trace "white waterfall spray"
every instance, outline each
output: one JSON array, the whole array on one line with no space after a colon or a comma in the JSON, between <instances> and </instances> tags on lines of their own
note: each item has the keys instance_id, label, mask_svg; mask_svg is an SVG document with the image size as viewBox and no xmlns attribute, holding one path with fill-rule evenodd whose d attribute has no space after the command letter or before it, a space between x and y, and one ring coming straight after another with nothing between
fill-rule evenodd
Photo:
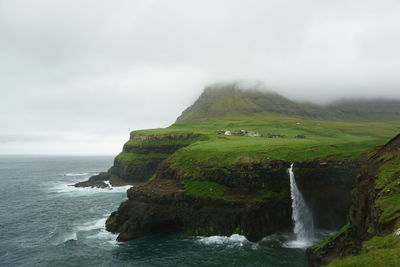
<instances>
[{"instance_id":1,"label":"white waterfall spray","mask_svg":"<svg viewBox=\"0 0 400 267\"><path fill-rule=\"evenodd\" d=\"M307 206L301 193L298 188L296 183L295 178L293 171L293 162L288 171L289 172L291 193L292 205L292 217L294 225L294 232L296 240L289 242L287 246L294 247L306 247L311 245L314 238L314 228L312 214L310 210Z\"/></svg>"}]
</instances>

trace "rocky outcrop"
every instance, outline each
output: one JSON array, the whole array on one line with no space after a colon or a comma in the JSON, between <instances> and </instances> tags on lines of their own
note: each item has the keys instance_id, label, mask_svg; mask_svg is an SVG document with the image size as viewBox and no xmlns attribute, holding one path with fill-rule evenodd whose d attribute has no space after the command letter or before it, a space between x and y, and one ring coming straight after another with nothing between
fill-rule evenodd
<instances>
[{"instance_id":1,"label":"rocky outcrop","mask_svg":"<svg viewBox=\"0 0 400 267\"><path fill-rule=\"evenodd\" d=\"M394 251L400 251L400 240L397 240L396 233L400 225L400 135L398 135L381 148L368 159L357 180L353 194L352 203L348 219L348 224L344 227L336 234L328 239L313 247L309 248L307 252L310 264L313 266L325 265L338 258L345 258L332 264L335 266L337 262L340 266L362 266L369 264L368 266L376 266L377 263L381 266L395 266L391 263L396 262ZM350 255L358 255L351 258L345 257ZM397 252L397 261L400 256Z\"/></svg>"},{"instance_id":2,"label":"rocky outcrop","mask_svg":"<svg viewBox=\"0 0 400 267\"><path fill-rule=\"evenodd\" d=\"M108 186L104 181L110 180L110 176L108 172L104 172L97 175L90 177L88 181L79 182L74 185L76 187L90 187L103 188L107 188Z\"/></svg>"},{"instance_id":3,"label":"rocky outcrop","mask_svg":"<svg viewBox=\"0 0 400 267\"><path fill-rule=\"evenodd\" d=\"M74 185L77 187L98 187L103 188L109 186L103 181L110 181L112 186L123 186L129 184L135 184L145 182L154 174L159 164L174 152L198 140L200 134L188 133L172 134L166 135L148 136L140 135L134 132L131 132L129 141L123 146L123 150L114 160L113 166L106 172L90 177L88 181L80 182Z\"/></svg>"},{"instance_id":4,"label":"rocky outcrop","mask_svg":"<svg viewBox=\"0 0 400 267\"><path fill-rule=\"evenodd\" d=\"M110 186L104 181L108 181L112 186L120 186L131 185L132 183L128 181L126 181L122 179L118 176L114 175L109 171L107 172L103 172L89 178L88 181L79 182L73 185L76 187L88 187L103 188L107 188Z\"/></svg>"},{"instance_id":5,"label":"rocky outcrop","mask_svg":"<svg viewBox=\"0 0 400 267\"><path fill-rule=\"evenodd\" d=\"M315 226L327 229L338 229L346 224L348 214L351 203L351 190L354 188L356 179L359 174L363 159L356 160L339 161L331 160L316 160L309 162L302 162L294 164L294 171L297 184L306 202L312 211Z\"/></svg>"},{"instance_id":6,"label":"rocky outcrop","mask_svg":"<svg viewBox=\"0 0 400 267\"><path fill-rule=\"evenodd\" d=\"M156 179L144 184L133 187L128 192L128 200L120 205L118 211L112 213L106 223L107 230L119 234L118 241L125 241L153 233L181 231L189 235L199 235L203 236L220 235L230 236L235 233L241 234L251 241L257 241L267 235L291 225L290 213L291 215L290 200L287 191L267 194L262 191L256 191L240 190L232 188L225 188L224 193L225 199L218 199L211 197L203 197L190 194L184 184L178 180L168 179Z\"/></svg>"}]
</instances>

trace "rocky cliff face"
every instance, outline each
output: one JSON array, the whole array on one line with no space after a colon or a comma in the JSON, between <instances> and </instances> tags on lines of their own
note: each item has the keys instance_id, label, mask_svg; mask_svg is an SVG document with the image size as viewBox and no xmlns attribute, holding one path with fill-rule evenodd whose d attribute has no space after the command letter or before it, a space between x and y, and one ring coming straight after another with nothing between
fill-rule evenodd
<instances>
[{"instance_id":1,"label":"rocky cliff face","mask_svg":"<svg viewBox=\"0 0 400 267\"><path fill-rule=\"evenodd\" d=\"M117 212L113 213L107 221L107 230L119 233L118 240L124 241L152 233L167 231L182 231L190 235L200 235L204 236L242 234L252 241L257 241L266 235L287 227L291 225L291 205L287 175L285 171L281 173L271 170L271 166L264 166L265 173L269 170L274 174L264 178L257 183L245 182L247 177L252 176L257 180L260 170L252 168L255 166L237 166L237 169L231 170L234 175L230 177L223 173L214 173L209 177L204 177L204 181L196 181L179 177L164 164L160 167L156 178L148 183L131 188L128 192L128 200L121 204ZM255 184L264 185L259 187Z\"/></svg>"},{"instance_id":2,"label":"rocky cliff face","mask_svg":"<svg viewBox=\"0 0 400 267\"><path fill-rule=\"evenodd\" d=\"M287 192L281 193L267 193L262 191L254 192L224 188L223 197L221 198L203 196L190 193L185 183L170 179L156 179L145 184L131 188L128 192L128 200L120 205L119 210L112 214L106 222L107 230L119 234L118 241L125 241L149 234L163 232L182 231L190 235L199 235L203 236L220 235L228 236L234 233L242 234L252 241L257 241L266 235L289 226L291 222L290 217L290 202L287 197ZM212 190L212 186L206 190Z\"/></svg>"},{"instance_id":3,"label":"rocky cliff face","mask_svg":"<svg viewBox=\"0 0 400 267\"><path fill-rule=\"evenodd\" d=\"M338 161L332 160L316 160L309 162L296 163L294 169L297 184L304 197L305 201L312 210L314 222L315 226L327 229L337 229L346 224L348 214L351 203L351 191L355 184L356 178L359 174L363 160L359 159L357 160Z\"/></svg>"},{"instance_id":4,"label":"rocky cliff face","mask_svg":"<svg viewBox=\"0 0 400 267\"><path fill-rule=\"evenodd\" d=\"M166 159L159 167L154 179L144 184L131 188L128 192L128 200L120 205L118 210L111 215L107 221L107 230L119 234L118 240L125 241L149 234L167 231L182 231L190 235L200 235L204 236L242 234L252 241L257 241L269 234L292 226L290 189L288 171L289 163L276 160L265 162L240 162L224 168L209 168L200 179L188 176L182 176L179 171L173 168L173 163ZM357 163L335 162L319 162L299 163L297 170L301 183L307 190L305 194L318 212L319 226L339 226L344 220L333 220L328 216L333 216L346 214L350 205L350 194L357 169ZM305 184L316 182L317 179L321 190L317 192ZM336 186L336 193L340 192L341 196L333 195L323 195L331 189L332 185ZM334 176L339 173L343 175L340 179L335 181ZM332 172L327 178L319 176ZM330 209L325 209L330 202ZM333 201L341 199L337 204Z\"/></svg>"},{"instance_id":5,"label":"rocky cliff face","mask_svg":"<svg viewBox=\"0 0 400 267\"><path fill-rule=\"evenodd\" d=\"M159 164L165 159L177 150L186 146L196 141L200 138L199 134L188 133L150 136L146 136L140 135L134 132L131 132L129 141L123 146L123 150L114 160L113 166L106 172L92 177L87 181L74 184L78 187L107 187L104 181L109 180L112 186L117 186L140 183L147 181L154 174Z\"/></svg>"},{"instance_id":6,"label":"rocky cliff face","mask_svg":"<svg viewBox=\"0 0 400 267\"><path fill-rule=\"evenodd\" d=\"M330 264L334 266L396 266L394 263L398 264L400 247L400 138L399 134L370 157L362 170L357 182L353 195L352 205L349 216L348 224L340 230L337 234L309 249L308 254L311 265L318 266L326 264L337 258L345 257L344 259L335 261ZM348 257L350 255L356 255Z\"/></svg>"}]
</instances>

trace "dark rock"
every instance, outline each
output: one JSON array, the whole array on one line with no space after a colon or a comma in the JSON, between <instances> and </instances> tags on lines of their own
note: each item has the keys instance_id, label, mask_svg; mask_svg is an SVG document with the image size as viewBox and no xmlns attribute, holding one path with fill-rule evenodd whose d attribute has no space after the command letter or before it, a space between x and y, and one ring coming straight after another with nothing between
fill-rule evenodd
<instances>
[{"instance_id":1,"label":"dark rock","mask_svg":"<svg viewBox=\"0 0 400 267\"><path fill-rule=\"evenodd\" d=\"M324 161L317 160L310 162L294 163L294 171L297 184L304 197L305 201L312 210L314 222L317 227L331 229L335 230L346 224L348 214L351 203L351 192L355 185L356 178L359 174L362 163L362 160L344 161Z\"/></svg>"},{"instance_id":2,"label":"dark rock","mask_svg":"<svg viewBox=\"0 0 400 267\"><path fill-rule=\"evenodd\" d=\"M156 179L145 184L136 186L128 190L128 200L121 204L117 212L112 213L106 223L107 230L119 234L118 241L126 241L149 234L163 232L182 231L190 235L199 235L203 236L220 235L230 236L235 233L242 234L250 241L258 241L263 237L276 231L289 227L291 223L291 214L290 201L287 194L285 198L258 202L251 200L223 200L197 197L186 194L183 186L178 180L162 179Z\"/></svg>"},{"instance_id":3,"label":"dark rock","mask_svg":"<svg viewBox=\"0 0 400 267\"><path fill-rule=\"evenodd\" d=\"M109 186L105 183L103 182L109 180L109 173L105 172L104 172L97 175L90 177L88 181L80 182L79 182L73 185L76 187L90 187L105 188Z\"/></svg>"},{"instance_id":4,"label":"dark rock","mask_svg":"<svg viewBox=\"0 0 400 267\"><path fill-rule=\"evenodd\" d=\"M231 166L223 168L214 168L212 167L203 169L204 173L203 177L199 180L203 180L215 182L231 187L238 188L259 189L268 188L269 190L276 191L287 190L289 187L289 182L287 169L289 168L290 164L284 161L276 160L265 162L252 162L239 159L237 163ZM174 179L181 180L182 178L176 170L170 167L171 163L167 160L160 164L156 176L157 178L166 179ZM189 179L192 177L185 177L185 179Z\"/></svg>"}]
</instances>

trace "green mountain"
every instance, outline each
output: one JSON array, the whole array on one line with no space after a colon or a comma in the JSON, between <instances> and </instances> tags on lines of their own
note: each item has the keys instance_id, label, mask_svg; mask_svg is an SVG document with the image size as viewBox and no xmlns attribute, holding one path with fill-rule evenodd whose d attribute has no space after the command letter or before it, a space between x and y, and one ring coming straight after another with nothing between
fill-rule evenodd
<instances>
[{"instance_id":1,"label":"green mountain","mask_svg":"<svg viewBox=\"0 0 400 267\"><path fill-rule=\"evenodd\" d=\"M279 113L277 114L292 115L306 117L331 117L335 114L325 107L304 103L300 103L292 101L276 93L260 89L242 89L238 83L231 83L229 84L219 84L207 87L197 100L178 117L177 122L182 122L200 119L222 117L249 116L258 115L266 112Z\"/></svg>"},{"instance_id":2,"label":"green mountain","mask_svg":"<svg viewBox=\"0 0 400 267\"><path fill-rule=\"evenodd\" d=\"M383 99L363 100L346 100L338 101L325 105L319 105L292 101L276 93L257 88L244 89L237 83L227 83L225 84L217 84L207 87L197 100L178 117L177 122L185 122L209 118L215 118L245 116L257 116L266 113L271 113L308 118L316 118L336 120L357 120L362 119L377 120L381 119L390 120L400 119L400 100L387 100Z\"/></svg>"}]
</instances>

